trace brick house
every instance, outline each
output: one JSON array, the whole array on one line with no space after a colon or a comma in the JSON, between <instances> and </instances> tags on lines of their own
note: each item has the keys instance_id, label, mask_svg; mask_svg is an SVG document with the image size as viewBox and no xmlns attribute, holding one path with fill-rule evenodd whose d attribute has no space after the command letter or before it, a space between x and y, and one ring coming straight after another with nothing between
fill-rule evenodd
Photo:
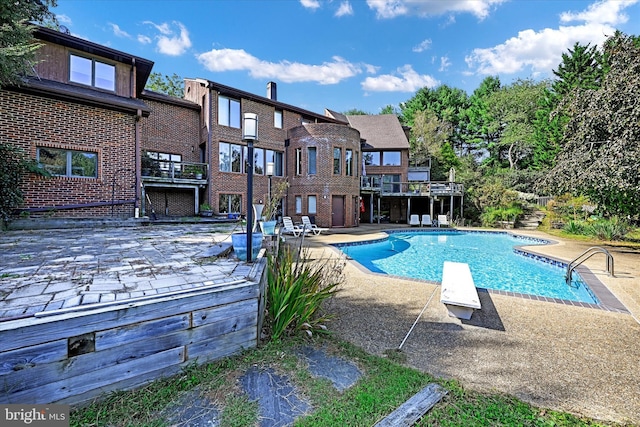
<instances>
[{"instance_id":1,"label":"brick house","mask_svg":"<svg viewBox=\"0 0 640 427\"><path fill-rule=\"evenodd\" d=\"M462 186L442 182L436 195L429 183L429 171L409 168L408 129L402 127L396 115L348 116L328 110L322 115L277 101L276 83L269 82L265 98L205 79L184 79L184 99L144 90L153 62L40 26L34 35L42 44L33 73L22 86L0 89L0 141L18 146L54 175L50 178L28 175L23 182L24 203L19 210L33 217L55 217L130 218L136 215L178 217L197 215L208 204L214 216L247 215L247 144L242 138L242 114L255 113L258 117L259 136L251 163L254 173L253 204L265 203L272 188L286 180L289 185L279 213L299 221L304 214L321 227L353 227L362 222L406 222L411 213L434 212L434 203L439 200L439 213L454 209L454 195L462 196Z\"/></svg>"},{"instance_id":2,"label":"brick house","mask_svg":"<svg viewBox=\"0 0 640 427\"><path fill-rule=\"evenodd\" d=\"M30 157L35 159L52 174L51 179L32 175L27 176L22 186L24 201L21 211L33 216L96 217L132 217L139 202L139 185L140 121L151 112L140 96L152 68L153 62L53 30L41 27L35 30L35 36L42 45L38 52L39 62L34 65L34 75L27 78L21 86L0 89L0 141L19 147Z\"/></svg>"},{"instance_id":3,"label":"brick house","mask_svg":"<svg viewBox=\"0 0 640 427\"><path fill-rule=\"evenodd\" d=\"M309 215L321 227L352 227L358 224L358 211L360 168L355 166L359 164L360 134L346 122L277 101L276 83L269 83L266 98L207 80L197 79L185 79L185 99L200 104L203 112L203 129L200 146L205 146L206 163L212 165L208 189L208 200L217 215L245 214L247 207L246 193L247 183L247 145L242 139L242 118L244 113L258 114L259 139L254 148L254 203L264 203L268 196L270 186L287 179L290 185L282 207L282 214L299 222L301 215ZM267 175L269 165L273 166L272 178Z\"/></svg>"}]
</instances>

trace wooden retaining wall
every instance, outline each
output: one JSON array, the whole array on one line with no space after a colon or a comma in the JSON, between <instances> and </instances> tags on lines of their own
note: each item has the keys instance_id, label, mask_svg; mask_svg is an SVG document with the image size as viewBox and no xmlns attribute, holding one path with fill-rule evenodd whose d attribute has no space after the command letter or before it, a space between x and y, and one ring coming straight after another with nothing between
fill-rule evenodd
<instances>
[{"instance_id":1,"label":"wooden retaining wall","mask_svg":"<svg viewBox=\"0 0 640 427\"><path fill-rule=\"evenodd\" d=\"M256 346L264 308L263 289L266 258L262 258L252 270L256 279L202 287L149 298L133 299L118 303L99 304L70 311L64 310L31 318L0 323L0 403L42 404L47 403L78 404L111 391L134 388L161 377L177 373L188 364L212 361Z\"/></svg>"}]
</instances>

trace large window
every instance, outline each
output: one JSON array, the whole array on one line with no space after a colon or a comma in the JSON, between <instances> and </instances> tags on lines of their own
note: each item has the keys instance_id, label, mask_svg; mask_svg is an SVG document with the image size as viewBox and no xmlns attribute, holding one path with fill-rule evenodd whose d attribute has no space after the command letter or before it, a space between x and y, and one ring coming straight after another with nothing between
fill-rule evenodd
<instances>
[{"instance_id":1,"label":"large window","mask_svg":"<svg viewBox=\"0 0 640 427\"><path fill-rule=\"evenodd\" d=\"M98 158L97 153L89 152L39 147L37 150L37 160L40 165L50 173L57 176L97 178L97 164Z\"/></svg>"},{"instance_id":2,"label":"large window","mask_svg":"<svg viewBox=\"0 0 640 427\"><path fill-rule=\"evenodd\" d=\"M296 214L301 214L302 212L302 196L295 196L295 210Z\"/></svg>"},{"instance_id":3,"label":"large window","mask_svg":"<svg viewBox=\"0 0 640 427\"><path fill-rule=\"evenodd\" d=\"M241 213L242 199L241 195L237 194L220 194L219 199L219 203L218 210L219 208L219 213L223 214L236 213Z\"/></svg>"},{"instance_id":4,"label":"large window","mask_svg":"<svg viewBox=\"0 0 640 427\"><path fill-rule=\"evenodd\" d=\"M401 164L401 152L399 151L386 151L382 153L383 159L383 165L386 166L400 166Z\"/></svg>"},{"instance_id":5,"label":"large window","mask_svg":"<svg viewBox=\"0 0 640 427\"><path fill-rule=\"evenodd\" d=\"M336 175L340 175L341 173L341 166L342 150L343 149L335 147L333 151L333 174Z\"/></svg>"},{"instance_id":6,"label":"large window","mask_svg":"<svg viewBox=\"0 0 640 427\"><path fill-rule=\"evenodd\" d=\"M239 173L242 172L242 146L235 144L221 142L219 145L219 170L222 172L235 172Z\"/></svg>"},{"instance_id":7,"label":"large window","mask_svg":"<svg viewBox=\"0 0 640 427\"><path fill-rule=\"evenodd\" d=\"M270 150L266 150L266 163L270 162L274 163L274 176L284 176L283 163L283 154L284 153Z\"/></svg>"},{"instance_id":8,"label":"large window","mask_svg":"<svg viewBox=\"0 0 640 427\"><path fill-rule=\"evenodd\" d=\"M219 96L218 101L218 124L235 128L240 128L240 103L238 100L230 98L223 96Z\"/></svg>"},{"instance_id":9,"label":"large window","mask_svg":"<svg viewBox=\"0 0 640 427\"><path fill-rule=\"evenodd\" d=\"M317 151L316 147L308 147L308 174L311 175L315 175L317 172Z\"/></svg>"},{"instance_id":10,"label":"large window","mask_svg":"<svg viewBox=\"0 0 640 427\"><path fill-rule=\"evenodd\" d=\"M317 196L313 195L309 195L308 198L308 213L311 214L316 214L317 212Z\"/></svg>"},{"instance_id":11,"label":"large window","mask_svg":"<svg viewBox=\"0 0 640 427\"><path fill-rule=\"evenodd\" d=\"M71 54L70 57L70 73L69 78L71 82L82 84L110 91L115 91L115 66L88 58Z\"/></svg>"},{"instance_id":12,"label":"large window","mask_svg":"<svg viewBox=\"0 0 640 427\"><path fill-rule=\"evenodd\" d=\"M347 149L345 153L345 174L348 176L353 176L353 150L349 149Z\"/></svg>"},{"instance_id":13,"label":"large window","mask_svg":"<svg viewBox=\"0 0 640 427\"><path fill-rule=\"evenodd\" d=\"M363 153L364 164L367 166L379 166L381 165L380 158L380 152L363 152L362 155Z\"/></svg>"}]
</instances>

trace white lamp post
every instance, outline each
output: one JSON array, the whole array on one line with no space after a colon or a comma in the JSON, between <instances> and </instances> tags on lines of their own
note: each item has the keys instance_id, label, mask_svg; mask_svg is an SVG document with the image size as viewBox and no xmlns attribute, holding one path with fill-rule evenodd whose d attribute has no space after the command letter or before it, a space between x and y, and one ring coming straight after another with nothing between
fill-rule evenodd
<instances>
[{"instance_id":1,"label":"white lamp post","mask_svg":"<svg viewBox=\"0 0 640 427\"><path fill-rule=\"evenodd\" d=\"M253 212L253 184L254 148L253 143L258 141L258 115L254 113L244 113L243 130L243 140L247 142L248 165L247 176L247 262L252 262L252 257Z\"/></svg>"},{"instance_id":2,"label":"white lamp post","mask_svg":"<svg viewBox=\"0 0 640 427\"><path fill-rule=\"evenodd\" d=\"M275 166L273 162L267 162L266 167L266 174L268 177L268 202L270 205L271 197L271 193L272 177L274 174L274 166Z\"/></svg>"}]
</instances>

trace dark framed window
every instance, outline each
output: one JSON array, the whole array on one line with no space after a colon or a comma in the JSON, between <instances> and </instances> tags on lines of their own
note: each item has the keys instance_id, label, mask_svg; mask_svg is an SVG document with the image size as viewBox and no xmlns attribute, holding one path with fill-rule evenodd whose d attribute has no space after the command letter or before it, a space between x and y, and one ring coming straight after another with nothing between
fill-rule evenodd
<instances>
[{"instance_id":1,"label":"dark framed window","mask_svg":"<svg viewBox=\"0 0 640 427\"><path fill-rule=\"evenodd\" d=\"M297 148L296 151L296 175L301 175L302 171L302 150L299 148Z\"/></svg>"},{"instance_id":2,"label":"dark framed window","mask_svg":"<svg viewBox=\"0 0 640 427\"><path fill-rule=\"evenodd\" d=\"M283 153L281 152L270 150L266 150L266 161L267 163L271 162L274 163L274 176L284 176L283 161Z\"/></svg>"},{"instance_id":3,"label":"dark framed window","mask_svg":"<svg viewBox=\"0 0 640 427\"><path fill-rule=\"evenodd\" d=\"M353 176L353 150L349 149L347 149L345 153L345 174L348 176Z\"/></svg>"},{"instance_id":4,"label":"dark framed window","mask_svg":"<svg viewBox=\"0 0 640 427\"><path fill-rule=\"evenodd\" d=\"M53 175L57 176L97 178L98 155L94 152L88 152L53 148L38 147L36 155L38 163L46 170Z\"/></svg>"},{"instance_id":5,"label":"dark framed window","mask_svg":"<svg viewBox=\"0 0 640 427\"><path fill-rule=\"evenodd\" d=\"M381 153L376 151L374 152L364 152L362 153L364 161L365 166L380 166L381 164Z\"/></svg>"},{"instance_id":6,"label":"dark framed window","mask_svg":"<svg viewBox=\"0 0 640 427\"><path fill-rule=\"evenodd\" d=\"M219 201L218 212L222 214L237 213L241 213L242 200L242 196L239 194L219 194Z\"/></svg>"},{"instance_id":7,"label":"dark framed window","mask_svg":"<svg viewBox=\"0 0 640 427\"><path fill-rule=\"evenodd\" d=\"M309 175L313 175L317 174L317 151L316 147L308 147L308 173Z\"/></svg>"},{"instance_id":8,"label":"dark framed window","mask_svg":"<svg viewBox=\"0 0 640 427\"><path fill-rule=\"evenodd\" d=\"M401 164L401 152L399 151L385 151L382 155L383 161L383 165L386 166L400 166Z\"/></svg>"},{"instance_id":9,"label":"dark framed window","mask_svg":"<svg viewBox=\"0 0 640 427\"><path fill-rule=\"evenodd\" d=\"M337 147L335 147L333 151L333 174L335 175L339 175L341 174L342 154L342 149Z\"/></svg>"},{"instance_id":10,"label":"dark framed window","mask_svg":"<svg viewBox=\"0 0 640 427\"><path fill-rule=\"evenodd\" d=\"M72 82L94 87L110 91L115 91L115 65L105 63L89 58L72 54L70 55L69 80Z\"/></svg>"},{"instance_id":11,"label":"dark framed window","mask_svg":"<svg viewBox=\"0 0 640 427\"><path fill-rule=\"evenodd\" d=\"M240 129L240 101L238 100L223 96L218 96L218 124L221 125Z\"/></svg>"}]
</instances>

